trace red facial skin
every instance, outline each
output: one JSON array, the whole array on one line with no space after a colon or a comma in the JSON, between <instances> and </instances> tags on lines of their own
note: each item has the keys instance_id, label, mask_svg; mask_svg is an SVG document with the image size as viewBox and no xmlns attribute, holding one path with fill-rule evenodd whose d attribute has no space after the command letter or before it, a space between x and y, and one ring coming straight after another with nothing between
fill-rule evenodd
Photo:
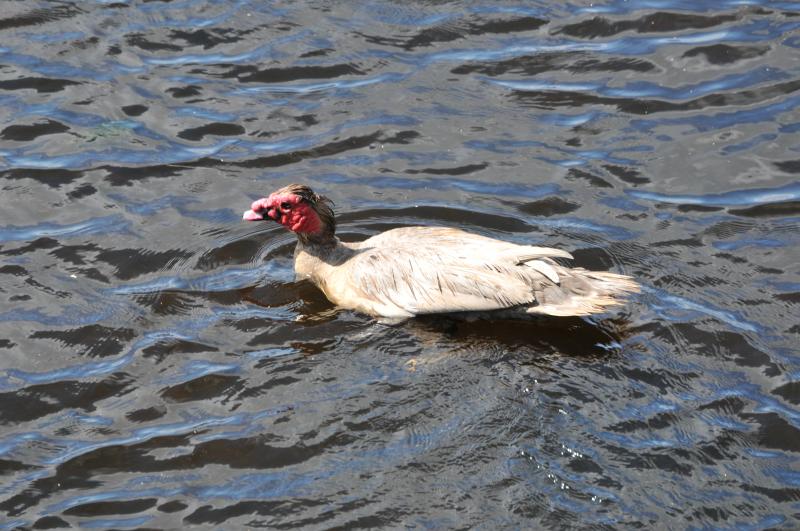
<instances>
[{"instance_id":1,"label":"red facial skin","mask_svg":"<svg viewBox=\"0 0 800 531\"><path fill-rule=\"evenodd\" d=\"M266 198L260 199L252 203L251 210L244 213L243 219L250 221L264 220L268 217L280 223L288 229L296 233L318 233L321 228L321 221L313 208L299 196L288 193L273 194Z\"/></svg>"}]
</instances>

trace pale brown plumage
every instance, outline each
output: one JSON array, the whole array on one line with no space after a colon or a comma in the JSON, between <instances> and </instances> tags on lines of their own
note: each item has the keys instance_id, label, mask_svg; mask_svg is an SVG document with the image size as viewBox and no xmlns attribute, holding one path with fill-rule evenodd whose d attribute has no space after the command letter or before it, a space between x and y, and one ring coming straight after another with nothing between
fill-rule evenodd
<instances>
[{"instance_id":1,"label":"pale brown plumage","mask_svg":"<svg viewBox=\"0 0 800 531\"><path fill-rule=\"evenodd\" d=\"M582 316L600 312L623 303L627 295L640 291L638 284L629 276L562 266L553 258L573 258L568 252L551 248L520 245L445 227L407 227L390 230L358 243L341 242L334 234L335 224L329 201L302 185L290 185L253 204L253 208L245 213L245 219L252 220L273 218L298 234L298 243L295 253L295 270L298 277L310 280L335 304L381 318L401 319L423 314L463 312L515 312L520 315L541 314L560 316Z\"/></svg>"}]
</instances>

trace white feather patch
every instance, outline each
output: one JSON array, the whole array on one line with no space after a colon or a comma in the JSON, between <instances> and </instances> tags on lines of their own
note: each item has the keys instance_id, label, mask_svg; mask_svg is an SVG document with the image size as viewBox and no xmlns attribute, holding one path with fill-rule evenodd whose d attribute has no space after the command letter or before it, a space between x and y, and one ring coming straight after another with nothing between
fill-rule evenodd
<instances>
[{"instance_id":1,"label":"white feather patch","mask_svg":"<svg viewBox=\"0 0 800 531\"><path fill-rule=\"evenodd\" d=\"M541 257L557 257L573 259L573 256L568 252L558 249L545 247L531 246L523 246L522 248L523 254L532 258Z\"/></svg>"},{"instance_id":2,"label":"white feather patch","mask_svg":"<svg viewBox=\"0 0 800 531\"><path fill-rule=\"evenodd\" d=\"M551 281L556 284L560 284L560 279L558 274L554 268L549 264L545 262L537 260L532 260L524 264L534 269L546 277Z\"/></svg>"}]
</instances>

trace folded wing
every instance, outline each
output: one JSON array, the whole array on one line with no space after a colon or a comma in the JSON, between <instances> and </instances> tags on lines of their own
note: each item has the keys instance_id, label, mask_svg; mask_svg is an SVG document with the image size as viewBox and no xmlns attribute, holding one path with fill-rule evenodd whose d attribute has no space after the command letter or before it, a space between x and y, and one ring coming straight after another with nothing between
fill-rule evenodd
<instances>
[{"instance_id":1,"label":"folded wing","mask_svg":"<svg viewBox=\"0 0 800 531\"><path fill-rule=\"evenodd\" d=\"M433 227L415 227L387 231L362 243L345 267L349 282L349 297L361 299L357 301L348 301L351 306L374 310L381 314L400 317L431 313L494 310L537 303L535 292L541 293L549 287L558 286L560 266L549 257L571 258L570 253L550 248L518 245L464 232L456 229Z\"/></svg>"}]
</instances>

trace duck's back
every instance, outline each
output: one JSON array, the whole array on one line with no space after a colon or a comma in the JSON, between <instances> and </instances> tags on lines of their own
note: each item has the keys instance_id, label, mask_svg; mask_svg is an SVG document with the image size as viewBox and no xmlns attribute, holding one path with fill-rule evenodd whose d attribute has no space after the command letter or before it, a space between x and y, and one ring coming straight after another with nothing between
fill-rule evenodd
<instances>
[{"instance_id":1,"label":"duck's back","mask_svg":"<svg viewBox=\"0 0 800 531\"><path fill-rule=\"evenodd\" d=\"M601 307L607 306L610 299L593 288L589 272L579 269L570 270L554 262L551 257L571 258L570 253L550 248L519 245L446 227L407 227L390 230L355 244L344 244L352 251L346 261L328 269L320 287L332 301L341 306L384 317L408 317L419 314L476 311L483 312L517 307L532 313L543 313L580 315L599 310L583 299L596 296ZM570 302L570 289L577 298ZM628 278L613 274L616 279Z\"/></svg>"}]
</instances>

